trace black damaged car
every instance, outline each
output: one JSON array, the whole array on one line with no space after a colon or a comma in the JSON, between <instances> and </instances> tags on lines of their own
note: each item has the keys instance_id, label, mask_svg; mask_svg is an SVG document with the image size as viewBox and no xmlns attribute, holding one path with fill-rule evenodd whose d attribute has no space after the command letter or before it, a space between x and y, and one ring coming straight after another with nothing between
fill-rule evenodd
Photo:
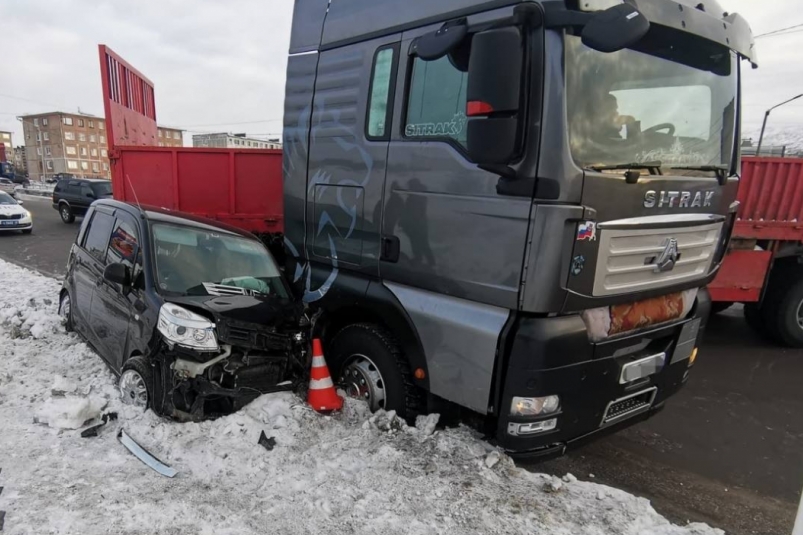
<instances>
[{"instance_id":1,"label":"black damaged car","mask_svg":"<svg viewBox=\"0 0 803 535\"><path fill-rule=\"evenodd\" d=\"M303 377L308 364L306 329L308 322L302 306L295 300L273 257L259 240L251 234L217 222L150 207L140 207L111 200L99 200L91 205L69 255L68 269L60 296L59 310L67 325L85 339L117 374L124 401L181 420L197 420L234 411L261 394L294 388L293 378Z\"/></svg>"}]
</instances>

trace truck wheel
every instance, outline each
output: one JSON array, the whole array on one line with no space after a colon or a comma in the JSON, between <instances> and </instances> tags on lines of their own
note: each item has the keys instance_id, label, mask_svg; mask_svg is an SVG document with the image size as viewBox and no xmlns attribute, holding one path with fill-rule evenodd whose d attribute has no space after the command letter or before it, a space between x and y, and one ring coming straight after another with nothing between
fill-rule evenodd
<instances>
[{"instance_id":1,"label":"truck wheel","mask_svg":"<svg viewBox=\"0 0 803 535\"><path fill-rule=\"evenodd\" d=\"M386 330L374 324L355 324L346 327L336 334L330 346L329 353L333 376L337 378L338 385L346 391L349 396L365 400L372 411L383 409L396 411L399 416L408 419L414 418L419 412L421 405L421 391L413 382L409 365L398 344Z\"/></svg>"},{"instance_id":2,"label":"truck wheel","mask_svg":"<svg viewBox=\"0 0 803 535\"><path fill-rule=\"evenodd\" d=\"M790 347L803 348L803 267L797 266L786 266L776 277L775 284L769 287L762 306L764 321L775 340Z\"/></svg>"},{"instance_id":3,"label":"truck wheel","mask_svg":"<svg viewBox=\"0 0 803 535\"><path fill-rule=\"evenodd\" d=\"M123 371L119 380L119 387L121 394L123 403L137 407L142 408L143 411L151 407L153 396L153 375L150 367L144 357L140 356L135 356L128 360L123 367Z\"/></svg>"},{"instance_id":4,"label":"truck wheel","mask_svg":"<svg viewBox=\"0 0 803 535\"><path fill-rule=\"evenodd\" d=\"M771 334L767 328L764 320L764 316L759 303L745 303L743 312L745 320L749 327L758 335L765 339L772 340Z\"/></svg>"},{"instance_id":5,"label":"truck wheel","mask_svg":"<svg viewBox=\"0 0 803 535\"><path fill-rule=\"evenodd\" d=\"M59 208L60 217L65 224L72 224L75 220L75 216L70 207L70 206L65 203L63 203Z\"/></svg>"},{"instance_id":6,"label":"truck wheel","mask_svg":"<svg viewBox=\"0 0 803 535\"><path fill-rule=\"evenodd\" d=\"M720 301L712 302L711 307L711 314L718 314L728 309L734 305L734 302Z\"/></svg>"}]
</instances>

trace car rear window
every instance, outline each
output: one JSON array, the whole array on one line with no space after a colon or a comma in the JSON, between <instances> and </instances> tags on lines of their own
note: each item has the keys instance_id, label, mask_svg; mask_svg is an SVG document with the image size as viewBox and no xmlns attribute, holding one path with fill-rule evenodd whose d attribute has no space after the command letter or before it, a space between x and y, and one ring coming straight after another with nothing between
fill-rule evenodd
<instances>
[{"instance_id":1,"label":"car rear window","mask_svg":"<svg viewBox=\"0 0 803 535\"><path fill-rule=\"evenodd\" d=\"M90 186L94 192L99 199L101 196L110 195L112 194L112 187L111 182L99 182L97 183L91 183Z\"/></svg>"}]
</instances>

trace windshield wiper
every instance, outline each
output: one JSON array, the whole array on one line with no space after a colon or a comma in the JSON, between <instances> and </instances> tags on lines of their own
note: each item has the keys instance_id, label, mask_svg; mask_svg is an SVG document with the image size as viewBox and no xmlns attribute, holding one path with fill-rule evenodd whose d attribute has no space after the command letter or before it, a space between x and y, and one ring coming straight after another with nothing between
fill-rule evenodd
<instances>
[{"instance_id":1,"label":"windshield wiper","mask_svg":"<svg viewBox=\"0 0 803 535\"><path fill-rule=\"evenodd\" d=\"M724 164L720 164L718 165L711 165L671 166L672 169L685 170L695 170L705 172L715 172L719 185L724 185L727 181L727 173L731 166Z\"/></svg>"},{"instance_id":2,"label":"windshield wiper","mask_svg":"<svg viewBox=\"0 0 803 535\"><path fill-rule=\"evenodd\" d=\"M613 170L635 170L644 169L649 171L653 175L659 175L663 173L661 171L662 161L652 161L650 162L638 162L618 164L600 165L596 165L588 166L588 168L598 171Z\"/></svg>"}]
</instances>

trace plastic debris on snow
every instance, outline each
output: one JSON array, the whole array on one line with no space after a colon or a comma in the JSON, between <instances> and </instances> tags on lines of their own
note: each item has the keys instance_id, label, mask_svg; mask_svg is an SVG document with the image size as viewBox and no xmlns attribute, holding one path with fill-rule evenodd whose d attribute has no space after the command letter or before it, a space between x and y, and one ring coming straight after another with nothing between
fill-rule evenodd
<instances>
[{"instance_id":1,"label":"plastic debris on snow","mask_svg":"<svg viewBox=\"0 0 803 535\"><path fill-rule=\"evenodd\" d=\"M78 337L64 332L56 309L60 283L0 261L0 450L3 454L3 492L0 509L7 512L4 534L51 533L153 533L227 535L271 532L290 534L457 534L518 533L620 535L722 535L704 524L674 525L656 513L645 499L567 475L562 479L525 471L472 430L464 427L435 431L437 415L421 417L410 427L392 411L371 414L364 403L348 399L340 414L318 415L291 393L265 394L236 413L212 421L176 423L121 403L114 375ZM116 440L123 427L147 449L180 472L175 479L166 479L147 469ZM91 441L48 425L71 427L97 415L102 405L119 416ZM258 442L263 432L277 441L269 455ZM49 425L33 424L34 416Z\"/></svg>"}]
</instances>

